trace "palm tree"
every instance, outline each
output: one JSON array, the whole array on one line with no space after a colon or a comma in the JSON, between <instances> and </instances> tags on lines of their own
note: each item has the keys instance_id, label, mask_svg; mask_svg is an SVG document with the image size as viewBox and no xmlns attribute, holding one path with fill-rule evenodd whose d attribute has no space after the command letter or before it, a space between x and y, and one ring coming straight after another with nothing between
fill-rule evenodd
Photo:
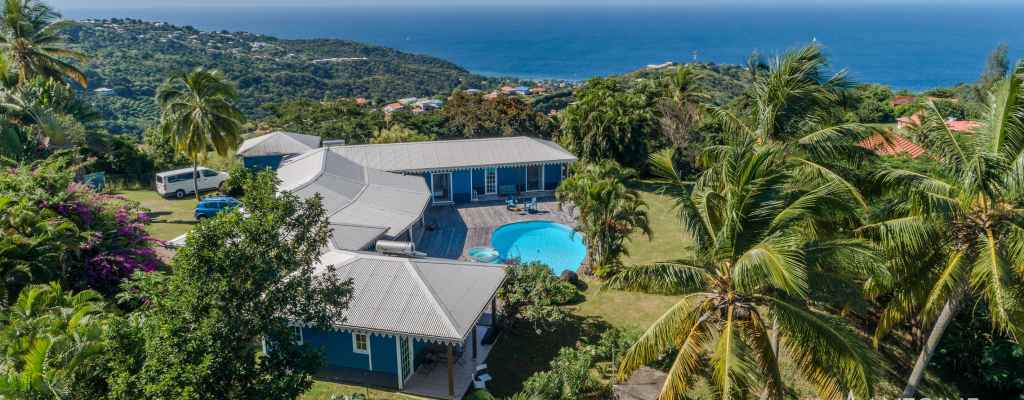
<instances>
[{"instance_id":1,"label":"palm tree","mask_svg":"<svg viewBox=\"0 0 1024 400\"><path fill-rule=\"evenodd\" d=\"M576 229L582 233L588 248L592 269L596 275L603 277L615 271L620 264L620 257L628 254L625 244L631 233L639 230L649 237L652 235L644 202L638 192L625 186L625 182L635 176L635 171L623 168L613 161L608 160L600 163L582 163L575 166L570 177L561 183L555 194L561 204L569 204L579 212Z\"/></svg>"},{"instance_id":2,"label":"palm tree","mask_svg":"<svg viewBox=\"0 0 1024 400\"><path fill-rule=\"evenodd\" d=\"M32 77L40 76L60 81L69 78L84 87L88 85L88 80L84 73L76 67L61 58L71 58L85 61L85 55L77 51L67 48L60 36L61 31L71 26L74 22L61 19L59 14L40 0L4 0L3 12L0 16L0 48L10 59L21 83L28 82Z\"/></svg>"},{"instance_id":3,"label":"palm tree","mask_svg":"<svg viewBox=\"0 0 1024 400\"><path fill-rule=\"evenodd\" d=\"M219 155L226 156L239 144L244 117L232 102L238 98L237 89L223 77L219 71L210 71L198 68L189 73L180 73L169 78L157 91L157 101L162 111L161 115L160 128L163 134L172 137L179 151L192 160L195 195L199 200L198 179L198 162L206 158L209 147L213 146Z\"/></svg>"},{"instance_id":4,"label":"palm tree","mask_svg":"<svg viewBox=\"0 0 1024 400\"><path fill-rule=\"evenodd\" d=\"M696 147L700 145L700 136L694 132L706 111L706 106L711 100L710 95L701 89L698 84L701 74L695 69L689 66L677 67L675 72L667 81L665 95L657 100L656 104L659 112L659 120L662 132L668 137L679 150L691 153L686 155L691 162L696 155Z\"/></svg>"},{"instance_id":5,"label":"palm tree","mask_svg":"<svg viewBox=\"0 0 1024 400\"><path fill-rule=\"evenodd\" d=\"M894 200L881 221L863 228L866 233L876 236L893 255L893 280L889 282L872 282L874 291L892 298L884 306L875 335L876 343L899 323L909 319L932 325L927 341L922 348L907 383L902 397L911 397L916 393L926 367L947 327L965 301L971 298L985 300L995 327L1001 332L1016 336L1024 325L1021 290L1024 267L1024 211L1021 204L1024 188L1024 62L1018 63L1010 77L998 84L990 99L984 126L972 135L961 135L949 129L934 104L928 102L921 129L925 146L940 165L937 170L924 172L896 169L883 171L879 177L891 187Z\"/></svg>"},{"instance_id":6,"label":"palm tree","mask_svg":"<svg viewBox=\"0 0 1024 400\"><path fill-rule=\"evenodd\" d=\"M814 44L790 52L771 61L766 70L759 60L750 62L752 84L745 100L751 111L750 116L740 116L725 108L711 107L711 113L731 132L738 132L752 137L762 144L772 143L783 146L785 155L795 162L796 176L813 186L822 182L831 182L841 185L866 209L867 204L857 187L849 178L856 176L857 164L872 156L870 151L857 145L871 130L858 123L841 122L841 95L850 85L843 70L830 76L826 74L827 59L818 46Z\"/></svg>"},{"instance_id":7,"label":"palm tree","mask_svg":"<svg viewBox=\"0 0 1024 400\"><path fill-rule=\"evenodd\" d=\"M749 393L760 390L766 398L778 399L784 397L785 386L779 366L779 351L783 348L803 376L815 386L821 398L837 399L851 393L861 398L869 398L875 383L873 352L844 321L817 310L809 302L809 272L825 269L860 271L869 269L872 251L866 241L822 236L817 215L857 209L840 184L828 182L807 190L791 184L794 178L784 146L758 145L753 137L742 136L732 139L730 145L708 150L719 166L713 174L705 172L697 182L685 182L672 163L671 150L652 156L652 168L675 200L684 229L694 240L694 250L679 259L650 265L629 266L608 281L607 288L682 296L681 300L664 313L624 355L618 373L623 380L634 370L662 357L670 348L678 350L659 398L665 400L682 398L704 365L704 354L710 362L710 384L720 399L746 398Z\"/></svg>"}]
</instances>

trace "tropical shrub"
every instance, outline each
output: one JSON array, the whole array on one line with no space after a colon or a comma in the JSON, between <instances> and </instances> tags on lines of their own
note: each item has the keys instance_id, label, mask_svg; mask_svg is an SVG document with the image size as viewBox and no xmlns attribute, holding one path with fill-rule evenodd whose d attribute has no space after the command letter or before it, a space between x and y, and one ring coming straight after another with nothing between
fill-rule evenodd
<instances>
[{"instance_id":1,"label":"tropical shrub","mask_svg":"<svg viewBox=\"0 0 1024 400\"><path fill-rule=\"evenodd\" d=\"M23 399L82 399L97 398L93 383L99 380L98 372L103 360L102 356L107 347L104 335L106 323L110 316L104 312L104 301L99 293L89 290L73 293L65 291L57 282L46 285L33 285L21 291L16 302L0 314L0 397Z\"/></svg>"},{"instance_id":2,"label":"tropical shrub","mask_svg":"<svg viewBox=\"0 0 1024 400\"><path fill-rule=\"evenodd\" d=\"M564 321L568 315L558 306L568 304L577 300L581 295L579 291L573 284L564 281L555 276L547 265L537 262L520 265L512 265L506 268L506 282L499 290L497 294L502 303L504 316L515 324L519 322L524 323L539 333L553 327L556 322Z\"/></svg>"},{"instance_id":3,"label":"tropical shrub","mask_svg":"<svg viewBox=\"0 0 1024 400\"><path fill-rule=\"evenodd\" d=\"M65 287L77 290L92 289L109 296L118 292L121 281L137 271L151 272L161 268L162 264L152 246L157 242L147 234L144 225L149 219L136 205L118 197L98 194L88 187L72 182L73 168L69 167L65 156L57 156L44 161L12 168L0 176L0 231L5 232L0 239L0 263L5 271L22 271L22 279L11 280L9 275L5 277L8 299L14 297L22 284L29 283L41 283L56 280Z\"/></svg>"},{"instance_id":4,"label":"tropical shrub","mask_svg":"<svg viewBox=\"0 0 1024 400\"><path fill-rule=\"evenodd\" d=\"M523 390L511 398L515 400L570 400L607 399L611 394L611 385L598 380L592 370L595 366L595 358L588 347L576 348L567 347L561 349L558 354L550 363L550 370L538 372L529 377L523 384Z\"/></svg>"}]
</instances>

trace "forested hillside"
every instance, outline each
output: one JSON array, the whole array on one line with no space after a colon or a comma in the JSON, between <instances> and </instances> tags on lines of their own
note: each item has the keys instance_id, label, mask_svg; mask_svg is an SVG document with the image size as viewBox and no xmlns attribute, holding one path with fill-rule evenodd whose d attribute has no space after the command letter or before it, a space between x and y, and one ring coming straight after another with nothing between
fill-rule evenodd
<instances>
[{"instance_id":1,"label":"forested hillside","mask_svg":"<svg viewBox=\"0 0 1024 400\"><path fill-rule=\"evenodd\" d=\"M157 119L157 108L152 97L160 83L173 73L200 66L223 70L228 78L238 83L241 94L239 105L251 118L266 115L261 105L295 98L316 99L363 96L372 99L390 100L402 97L444 95L459 87L486 88L498 83L470 73L453 63L432 57L405 53L392 49L341 40L283 40L268 36L241 32L203 32L191 27L127 19L86 20L66 32L68 42L91 57L82 67L90 79L89 96L100 112L107 128L113 132L139 133ZM114 91L94 92L100 88L108 88Z\"/></svg>"}]
</instances>

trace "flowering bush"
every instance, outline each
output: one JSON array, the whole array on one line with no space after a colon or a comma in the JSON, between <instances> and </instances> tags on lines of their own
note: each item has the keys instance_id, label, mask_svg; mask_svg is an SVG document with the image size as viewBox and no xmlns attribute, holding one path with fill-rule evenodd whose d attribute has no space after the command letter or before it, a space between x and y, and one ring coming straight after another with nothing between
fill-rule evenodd
<instances>
[{"instance_id":1,"label":"flowering bush","mask_svg":"<svg viewBox=\"0 0 1024 400\"><path fill-rule=\"evenodd\" d=\"M54 279L75 290L92 289L108 295L115 294L121 281L137 271L153 271L161 268L162 264L153 246L159 242L148 235L145 226L149 217L138 209L137 204L117 196L98 194L89 187L73 182L71 169L59 156L44 162L10 169L0 176L0 198L6 199L9 204L28 206L38 211L29 213L24 208L8 207L0 208L0 212L31 215L32 229L26 229L24 225L25 218L0 218L0 228L5 234L0 240L22 248L19 253L0 253L0 265L21 265L28 273L30 283L41 283ZM34 253L32 249L48 252L50 262L41 265L32 259L43 259L43 254ZM57 234L47 226L67 226ZM24 248L26 243L33 243L31 248ZM16 288L7 295L16 295Z\"/></svg>"}]
</instances>

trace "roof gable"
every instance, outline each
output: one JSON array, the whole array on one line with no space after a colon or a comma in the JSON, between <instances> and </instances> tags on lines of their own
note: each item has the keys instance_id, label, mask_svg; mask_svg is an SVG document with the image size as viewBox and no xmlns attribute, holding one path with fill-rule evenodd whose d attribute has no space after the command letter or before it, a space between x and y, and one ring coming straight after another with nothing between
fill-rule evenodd
<instances>
[{"instance_id":1,"label":"roof gable","mask_svg":"<svg viewBox=\"0 0 1024 400\"><path fill-rule=\"evenodd\" d=\"M547 140L521 136L513 137L398 143L341 146L331 147L332 151L365 166L379 170L401 172L420 172L424 171L492 166L509 166L573 162L577 158L557 144Z\"/></svg>"},{"instance_id":2,"label":"roof gable","mask_svg":"<svg viewBox=\"0 0 1024 400\"><path fill-rule=\"evenodd\" d=\"M500 266L466 263L451 260L402 258L374 254L333 251L323 256L318 272L326 271L324 265L335 265L335 272L340 279L353 279L353 298L346 313L346 320L339 328L361 329L384 332L400 333L452 341L464 339L505 278L505 271Z\"/></svg>"}]
</instances>

